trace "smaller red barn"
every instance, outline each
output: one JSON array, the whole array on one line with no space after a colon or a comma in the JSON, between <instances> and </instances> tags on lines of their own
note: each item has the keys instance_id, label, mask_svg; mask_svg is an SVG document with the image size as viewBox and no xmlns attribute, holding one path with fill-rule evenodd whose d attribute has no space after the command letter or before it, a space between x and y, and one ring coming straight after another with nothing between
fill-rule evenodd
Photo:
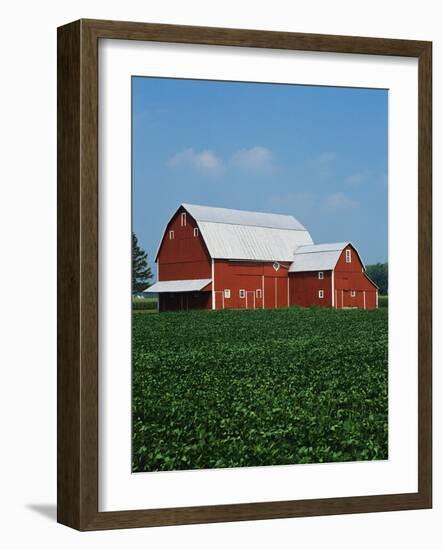
<instances>
[{"instance_id":1,"label":"smaller red barn","mask_svg":"<svg viewBox=\"0 0 443 550\"><path fill-rule=\"evenodd\" d=\"M339 309L350 308L373 309L378 307L378 288L369 278L366 274L364 265L356 248L348 242L301 246L296 249L293 263L289 266L290 300L291 304L305 306L319 305Z\"/></svg>"}]
</instances>

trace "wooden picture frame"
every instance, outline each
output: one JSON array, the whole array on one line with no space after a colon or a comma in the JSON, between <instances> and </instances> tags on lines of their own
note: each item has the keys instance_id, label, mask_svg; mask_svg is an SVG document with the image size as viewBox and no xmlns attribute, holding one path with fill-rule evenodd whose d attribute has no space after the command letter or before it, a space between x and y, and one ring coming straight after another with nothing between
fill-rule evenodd
<instances>
[{"instance_id":1,"label":"wooden picture frame","mask_svg":"<svg viewBox=\"0 0 443 550\"><path fill-rule=\"evenodd\" d=\"M423 41L322 35L92 20L80 20L58 28L58 522L80 530L91 530L310 516L428 508L432 507L431 331L432 265L431 172L432 117L431 98L432 43ZM116 39L295 50L419 58L419 165L418 169L419 247L419 279L418 434L418 492L414 493L288 501L107 512L98 512L98 182L98 43L99 39Z\"/></svg>"}]
</instances>

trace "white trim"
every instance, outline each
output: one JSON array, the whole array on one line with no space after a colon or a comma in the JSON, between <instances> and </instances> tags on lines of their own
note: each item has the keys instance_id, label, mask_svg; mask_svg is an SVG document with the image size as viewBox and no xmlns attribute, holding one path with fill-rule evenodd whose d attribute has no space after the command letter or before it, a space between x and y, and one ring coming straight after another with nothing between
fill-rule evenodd
<instances>
[{"instance_id":1,"label":"white trim","mask_svg":"<svg viewBox=\"0 0 443 550\"><path fill-rule=\"evenodd\" d=\"M198 237L199 235L199 229L198 227L194 227L193 229L193 233L194 237Z\"/></svg>"},{"instance_id":2,"label":"white trim","mask_svg":"<svg viewBox=\"0 0 443 550\"><path fill-rule=\"evenodd\" d=\"M380 308L379 307L379 302L378 297L379 299L378 293L378 289L376 289L376 309Z\"/></svg>"},{"instance_id":3,"label":"white trim","mask_svg":"<svg viewBox=\"0 0 443 550\"><path fill-rule=\"evenodd\" d=\"M262 290L261 288L257 288L255 291L256 295L256 297L261 299L262 297ZM256 294L259 293L259 295Z\"/></svg>"},{"instance_id":4,"label":"white trim","mask_svg":"<svg viewBox=\"0 0 443 550\"><path fill-rule=\"evenodd\" d=\"M231 293L230 289L225 289L223 290L224 296L226 299L230 299L231 297Z\"/></svg>"},{"instance_id":5,"label":"white trim","mask_svg":"<svg viewBox=\"0 0 443 550\"><path fill-rule=\"evenodd\" d=\"M318 292L318 298L320 299L324 299L324 291L323 289L319 289Z\"/></svg>"},{"instance_id":6,"label":"white trim","mask_svg":"<svg viewBox=\"0 0 443 550\"><path fill-rule=\"evenodd\" d=\"M318 271L318 278L319 280L323 280L324 278L324 271Z\"/></svg>"},{"instance_id":7,"label":"white trim","mask_svg":"<svg viewBox=\"0 0 443 550\"><path fill-rule=\"evenodd\" d=\"M159 280L159 270L160 266L158 261L156 261L156 267L157 279L157 283ZM157 299L157 310L158 314L160 310L160 305L159 307L160 301L160 296L158 296Z\"/></svg>"},{"instance_id":8,"label":"white trim","mask_svg":"<svg viewBox=\"0 0 443 550\"><path fill-rule=\"evenodd\" d=\"M289 282L289 277L288 275L287 282L287 306L289 309L290 305L290 299Z\"/></svg>"},{"instance_id":9,"label":"white trim","mask_svg":"<svg viewBox=\"0 0 443 550\"><path fill-rule=\"evenodd\" d=\"M351 298L355 298L356 296L356 292L355 290L351 290L350 292L350 296Z\"/></svg>"},{"instance_id":10,"label":"white trim","mask_svg":"<svg viewBox=\"0 0 443 550\"><path fill-rule=\"evenodd\" d=\"M245 299L246 297L246 290L244 289L239 289L239 298L241 299ZM243 297L242 295L243 292Z\"/></svg>"},{"instance_id":11,"label":"white trim","mask_svg":"<svg viewBox=\"0 0 443 550\"><path fill-rule=\"evenodd\" d=\"M182 212L180 216L181 225L182 227L186 227L187 223L186 214L186 212Z\"/></svg>"},{"instance_id":12,"label":"white trim","mask_svg":"<svg viewBox=\"0 0 443 550\"><path fill-rule=\"evenodd\" d=\"M366 292L367 291L363 290L363 309L366 310Z\"/></svg>"},{"instance_id":13,"label":"white trim","mask_svg":"<svg viewBox=\"0 0 443 550\"><path fill-rule=\"evenodd\" d=\"M222 295L222 309L225 309L224 296L224 291L214 291L214 294L215 298L217 293L218 293Z\"/></svg>"},{"instance_id":14,"label":"white trim","mask_svg":"<svg viewBox=\"0 0 443 550\"><path fill-rule=\"evenodd\" d=\"M343 289L341 289L341 308L342 310L344 306L343 299Z\"/></svg>"},{"instance_id":15,"label":"white trim","mask_svg":"<svg viewBox=\"0 0 443 550\"><path fill-rule=\"evenodd\" d=\"M175 234L174 230L170 230L169 233L169 240L173 240L175 236Z\"/></svg>"},{"instance_id":16,"label":"white trim","mask_svg":"<svg viewBox=\"0 0 443 550\"><path fill-rule=\"evenodd\" d=\"M345 253L345 262L348 263L352 263L352 253L351 248L346 248Z\"/></svg>"},{"instance_id":17,"label":"white trim","mask_svg":"<svg viewBox=\"0 0 443 550\"><path fill-rule=\"evenodd\" d=\"M331 272L331 294L332 304L332 308L335 308L336 297L335 296L335 285L334 274L335 270L333 269Z\"/></svg>"},{"instance_id":18,"label":"white trim","mask_svg":"<svg viewBox=\"0 0 443 550\"><path fill-rule=\"evenodd\" d=\"M212 259L211 262L212 280L212 310L215 310L215 280L214 271L215 273L214 264L214 259Z\"/></svg>"}]
</instances>

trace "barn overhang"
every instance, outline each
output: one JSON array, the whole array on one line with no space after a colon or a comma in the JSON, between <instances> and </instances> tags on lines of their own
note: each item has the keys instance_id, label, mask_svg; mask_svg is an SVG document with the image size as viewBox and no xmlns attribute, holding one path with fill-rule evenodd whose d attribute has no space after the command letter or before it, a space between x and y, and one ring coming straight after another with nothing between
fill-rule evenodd
<instances>
[{"instance_id":1,"label":"barn overhang","mask_svg":"<svg viewBox=\"0 0 443 550\"><path fill-rule=\"evenodd\" d=\"M193 279L191 280L184 280L162 281L157 282L145 290L144 293L171 293L188 292L209 291L212 289L208 286L212 284L212 279Z\"/></svg>"}]
</instances>

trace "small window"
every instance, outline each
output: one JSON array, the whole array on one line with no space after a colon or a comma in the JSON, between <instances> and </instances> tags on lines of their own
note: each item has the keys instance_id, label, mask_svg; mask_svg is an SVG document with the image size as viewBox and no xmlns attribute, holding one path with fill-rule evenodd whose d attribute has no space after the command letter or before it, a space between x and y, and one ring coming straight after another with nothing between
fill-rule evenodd
<instances>
[{"instance_id":1,"label":"small window","mask_svg":"<svg viewBox=\"0 0 443 550\"><path fill-rule=\"evenodd\" d=\"M276 261L273 265L274 270L277 271L279 270L280 266L281 265L277 262Z\"/></svg>"},{"instance_id":2,"label":"small window","mask_svg":"<svg viewBox=\"0 0 443 550\"><path fill-rule=\"evenodd\" d=\"M324 272L320 271L318 273L318 279L324 279Z\"/></svg>"},{"instance_id":3,"label":"small window","mask_svg":"<svg viewBox=\"0 0 443 550\"><path fill-rule=\"evenodd\" d=\"M346 263L351 263L351 249L346 249Z\"/></svg>"},{"instance_id":4,"label":"small window","mask_svg":"<svg viewBox=\"0 0 443 550\"><path fill-rule=\"evenodd\" d=\"M182 213L181 214L181 226L186 226L186 213L184 212Z\"/></svg>"},{"instance_id":5,"label":"small window","mask_svg":"<svg viewBox=\"0 0 443 550\"><path fill-rule=\"evenodd\" d=\"M355 290L351 290L351 297L356 297L356 291Z\"/></svg>"},{"instance_id":6,"label":"small window","mask_svg":"<svg viewBox=\"0 0 443 550\"><path fill-rule=\"evenodd\" d=\"M172 240L174 239L174 231L172 230L170 231L169 232L169 239Z\"/></svg>"},{"instance_id":7,"label":"small window","mask_svg":"<svg viewBox=\"0 0 443 550\"><path fill-rule=\"evenodd\" d=\"M198 237L199 233L199 230L196 226L193 231L194 237Z\"/></svg>"},{"instance_id":8,"label":"small window","mask_svg":"<svg viewBox=\"0 0 443 550\"><path fill-rule=\"evenodd\" d=\"M244 289L240 289L239 292L239 297L242 299L244 299L246 294Z\"/></svg>"},{"instance_id":9,"label":"small window","mask_svg":"<svg viewBox=\"0 0 443 550\"><path fill-rule=\"evenodd\" d=\"M230 299L231 296L230 289L225 289L224 292L224 298L226 299Z\"/></svg>"},{"instance_id":10,"label":"small window","mask_svg":"<svg viewBox=\"0 0 443 550\"><path fill-rule=\"evenodd\" d=\"M256 289L256 298L261 298L262 296L262 290L260 289Z\"/></svg>"},{"instance_id":11,"label":"small window","mask_svg":"<svg viewBox=\"0 0 443 550\"><path fill-rule=\"evenodd\" d=\"M318 293L318 297L321 299L325 298L324 297L324 290L319 290Z\"/></svg>"}]
</instances>

